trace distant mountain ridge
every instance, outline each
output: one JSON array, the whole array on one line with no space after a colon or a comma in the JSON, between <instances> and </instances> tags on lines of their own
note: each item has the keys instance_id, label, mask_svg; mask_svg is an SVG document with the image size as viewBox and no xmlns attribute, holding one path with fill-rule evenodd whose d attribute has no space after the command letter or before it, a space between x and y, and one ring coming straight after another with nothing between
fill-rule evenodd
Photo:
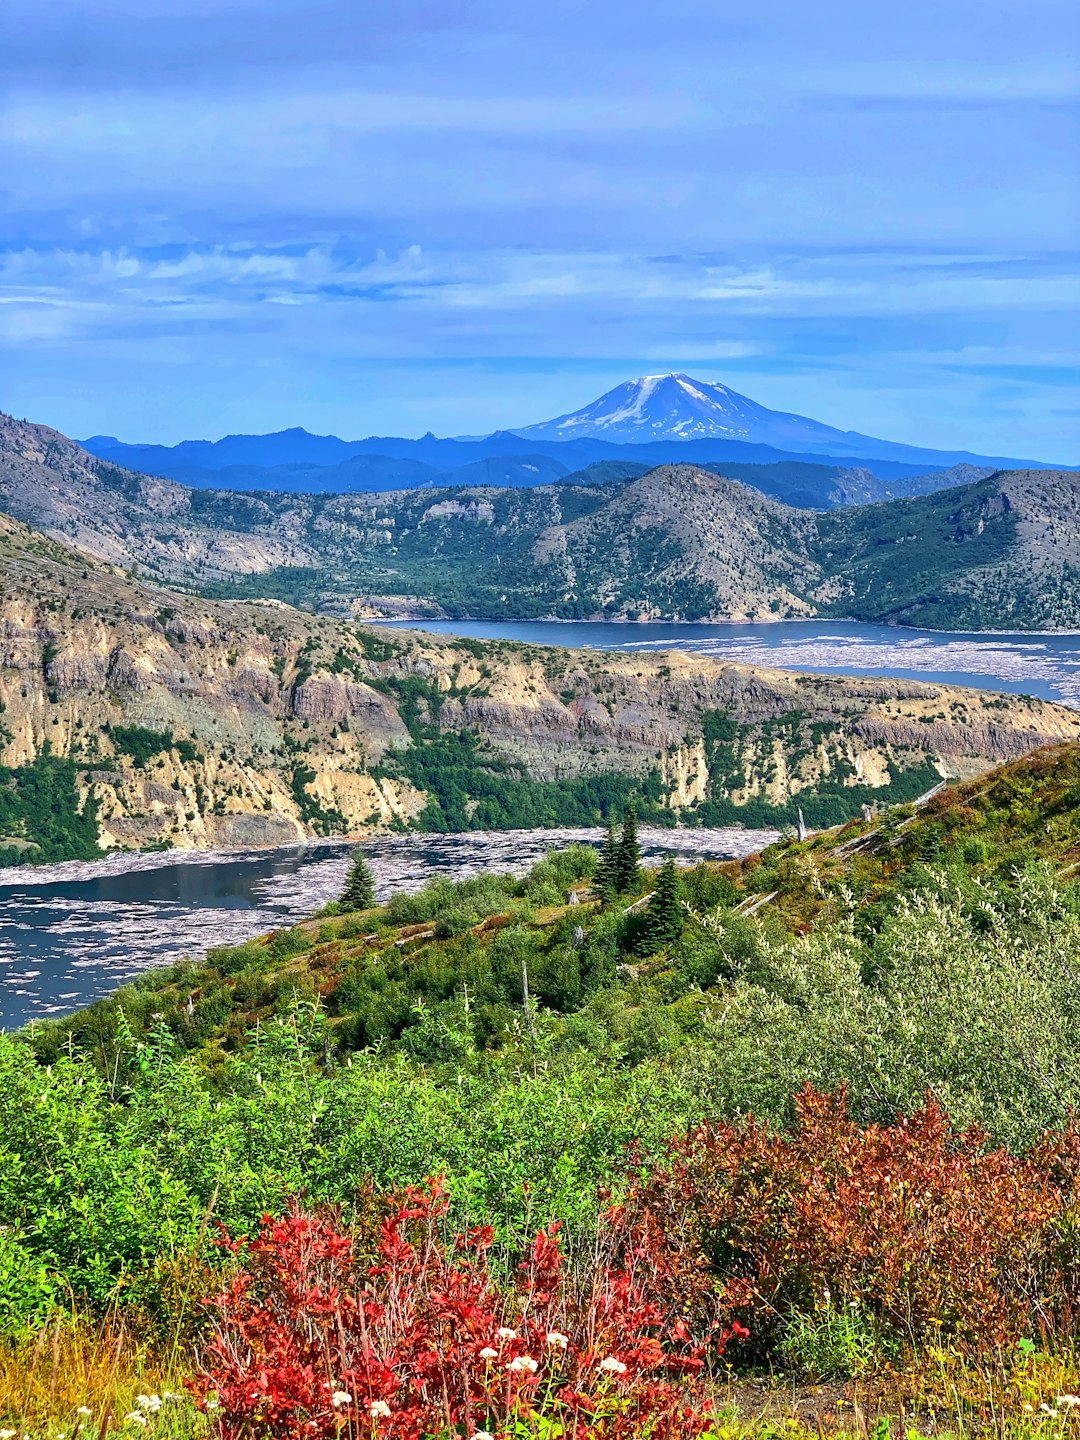
<instances>
[{"instance_id":1,"label":"distant mountain ridge","mask_svg":"<svg viewBox=\"0 0 1080 1440\"><path fill-rule=\"evenodd\" d=\"M278 600L341 614L444 613L494 619L589 618L732 620L830 616L957 629L1080 628L1080 474L1069 471L1000 471L955 488L935 488L957 474L923 478L930 493L881 503L840 505L828 510L793 507L741 482L756 479L753 466L734 476L695 464L659 466L637 475L623 466L526 488L471 484L374 494L291 494L193 489L98 460L54 430L0 416L0 509L82 549L164 583L227 597ZM756 468L782 472L783 483L797 491L802 471L794 465ZM833 476L857 491L861 473L847 470ZM826 467L807 465L816 484Z\"/></svg>"},{"instance_id":2,"label":"distant mountain ridge","mask_svg":"<svg viewBox=\"0 0 1080 1440\"><path fill-rule=\"evenodd\" d=\"M854 431L844 431L798 414L772 410L722 384L695 379L681 372L646 376L620 384L580 410L515 430L523 439L571 440L596 437L628 444L654 440L681 441L715 439L761 444L806 455L826 455L834 459L885 459L945 467L959 463L990 464L995 468L1033 463L1005 457L987 457L964 451L946 451L886 441Z\"/></svg>"},{"instance_id":3,"label":"distant mountain ridge","mask_svg":"<svg viewBox=\"0 0 1080 1440\"><path fill-rule=\"evenodd\" d=\"M216 441L190 440L171 446L131 444L100 434L81 442L89 452L115 464L201 488L347 494L462 483L491 483L519 488L546 483L603 461L637 461L649 468L671 462L716 465L814 464L866 472L855 487L838 486L827 476L815 487L802 484L802 499L765 486L765 492L792 503L820 508L926 492L922 477L963 465L979 467L984 474L1000 468L1056 468L1041 462L903 445L841 430L795 414L773 411L725 386L674 373L624 382L582 409L552 420L479 438L441 438L429 433L417 439L382 436L350 441L296 427L265 435L230 435Z\"/></svg>"}]
</instances>

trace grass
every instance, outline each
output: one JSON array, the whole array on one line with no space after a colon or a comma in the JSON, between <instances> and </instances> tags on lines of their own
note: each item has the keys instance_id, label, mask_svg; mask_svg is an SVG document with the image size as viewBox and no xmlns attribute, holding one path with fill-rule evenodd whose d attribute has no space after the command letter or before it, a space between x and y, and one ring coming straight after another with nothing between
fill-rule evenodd
<instances>
[{"instance_id":1,"label":"grass","mask_svg":"<svg viewBox=\"0 0 1080 1440\"><path fill-rule=\"evenodd\" d=\"M1062 1440L1080 1435L1080 1353L1040 1350L1033 1345L1007 1354L987 1356L976 1366L944 1351L926 1353L904 1371L873 1367L853 1379L816 1376L797 1366L786 1373L718 1376L712 1386L716 1418L711 1434L719 1440L819 1440L825 1433L881 1440L934 1436L939 1440L964 1440L975 1435L1008 1440ZM85 1316L68 1315L22 1340L0 1342L0 1432L13 1431L7 1440L75 1440L79 1437L128 1436L132 1440L197 1440L214 1432L209 1417L196 1410L190 1382L194 1368L191 1348L163 1360L160 1344L141 1339L117 1316L96 1322Z\"/></svg>"}]
</instances>

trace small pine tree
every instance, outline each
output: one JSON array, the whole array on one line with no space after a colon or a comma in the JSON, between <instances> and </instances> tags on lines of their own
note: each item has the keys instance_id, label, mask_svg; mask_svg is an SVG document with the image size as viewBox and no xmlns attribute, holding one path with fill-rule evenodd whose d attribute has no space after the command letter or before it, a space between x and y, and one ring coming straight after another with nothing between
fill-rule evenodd
<instances>
[{"instance_id":1,"label":"small pine tree","mask_svg":"<svg viewBox=\"0 0 1080 1440\"><path fill-rule=\"evenodd\" d=\"M614 818L610 816L593 884L597 894L605 901L611 901L619 892L619 847Z\"/></svg>"},{"instance_id":2,"label":"small pine tree","mask_svg":"<svg viewBox=\"0 0 1080 1440\"><path fill-rule=\"evenodd\" d=\"M681 902L681 881L673 858L669 856L665 860L659 872L655 889L646 909L642 934L642 953L651 954L668 948L677 942L682 933L684 917Z\"/></svg>"},{"instance_id":3,"label":"small pine tree","mask_svg":"<svg viewBox=\"0 0 1080 1440\"><path fill-rule=\"evenodd\" d=\"M373 877L360 849L353 852L352 862L346 880L340 903L343 909L354 911L371 909L376 903Z\"/></svg>"},{"instance_id":4,"label":"small pine tree","mask_svg":"<svg viewBox=\"0 0 1080 1440\"><path fill-rule=\"evenodd\" d=\"M637 821L636 812L632 803L628 802L625 807L621 837L618 844L617 857L617 892L628 893L638 889L641 881L641 871L640 867L641 855L637 831Z\"/></svg>"}]
</instances>

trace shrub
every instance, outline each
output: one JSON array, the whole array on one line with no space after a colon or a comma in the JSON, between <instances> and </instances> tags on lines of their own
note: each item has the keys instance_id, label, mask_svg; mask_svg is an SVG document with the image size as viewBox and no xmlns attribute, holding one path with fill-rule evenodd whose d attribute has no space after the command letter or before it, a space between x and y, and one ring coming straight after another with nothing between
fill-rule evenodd
<instances>
[{"instance_id":1,"label":"shrub","mask_svg":"<svg viewBox=\"0 0 1080 1440\"><path fill-rule=\"evenodd\" d=\"M474 912L463 907L451 907L439 914L435 924L435 936L439 939L449 939L461 935L475 924L478 918Z\"/></svg>"},{"instance_id":2,"label":"shrub","mask_svg":"<svg viewBox=\"0 0 1080 1440\"><path fill-rule=\"evenodd\" d=\"M657 1257L647 1246L625 1247L615 1211L597 1233L593 1263L568 1276L555 1225L537 1235L509 1293L498 1289L489 1259L493 1233L488 1227L445 1238L447 1201L437 1181L424 1188L410 1188L379 1227L372 1258L365 1264L334 1213L310 1214L296 1208L280 1221L265 1220L254 1241L224 1241L241 1266L210 1304L217 1321L195 1389L204 1408L208 1402L223 1440L244 1435L335 1437L343 1430L402 1440L437 1434L521 1434L519 1427L542 1416L564 1434L626 1440L642 1434L688 1440L709 1430L712 1415L700 1381L707 1338L721 1351L736 1330L692 1338L682 1320L649 1298Z\"/></svg>"},{"instance_id":3,"label":"shrub","mask_svg":"<svg viewBox=\"0 0 1080 1440\"><path fill-rule=\"evenodd\" d=\"M929 1097L921 1110L888 1126L859 1127L847 1117L844 1094L824 1096L807 1087L797 1096L795 1127L787 1137L754 1122L700 1127L670 1146L669 1163L638 1184L633 1201L646 1232L663 1235L671 1296L682 1294L705 1315L715 1308L744 1316L760 1340L781 1339L785 1327L828 1315L832 1306L857 1308L883 1339L914 1344L942 1335L971 1350L1008 1343L1036 1325L1066 1328L1071 1322L1080 1249L1076 1242L1076 1187L1080 1171L1080 1127L1074 1123L1018 1157L1003 1149L988 1149L981 1131L953 1132L942 1109Z\"/></svg>"}]
</instances>

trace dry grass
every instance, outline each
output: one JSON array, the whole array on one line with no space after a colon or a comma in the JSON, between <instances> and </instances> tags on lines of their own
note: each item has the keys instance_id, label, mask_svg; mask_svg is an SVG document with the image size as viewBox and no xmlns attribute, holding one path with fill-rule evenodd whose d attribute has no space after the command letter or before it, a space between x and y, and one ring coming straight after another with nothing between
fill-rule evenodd
<instances>
[{"instance_id":1,"label":"dry grass","mask_svg":"<svg viewBox=\"0 0 1080 1440\"><path fill-rule=\"evenodd\" d=\"M164 1412L180 1423L168 1425L169 1434L189 1434L202 1424L185 1393L182 1375L163 1360L160 1349L136 1338L128 1327L112 1319L92 1325L81 1318L62 1317L25 1340L0 1342L0 1424L22 1436L100 1437L124 1427L132 1433L150 1429L126 1418L145 1409L151 1420ZM153 1401L140 1407L138 1397L159 1397L161 1410L154 1410Z\"/></svg>"}]
</instances>

